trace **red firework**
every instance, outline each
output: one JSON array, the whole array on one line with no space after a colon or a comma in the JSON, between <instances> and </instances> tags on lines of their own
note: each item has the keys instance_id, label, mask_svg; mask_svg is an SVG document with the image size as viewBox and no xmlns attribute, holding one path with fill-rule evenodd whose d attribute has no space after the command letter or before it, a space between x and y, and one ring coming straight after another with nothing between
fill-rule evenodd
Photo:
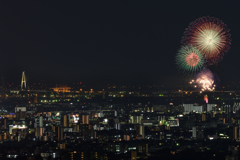
<instances>
[{"instance_id":1,"label":"red firework","mask_svg":"<svg viewBox=\"0 0 240 160\"><path fill-rule=\"evenodd\" d=\"M186 62L189 66L193 66L193 67L199 63L199 58L197 54L196 53L192 53L186 56Z\"/></svg>"},{"instance_id":2,"label":"red firework","mask_svg":"<svg viewBox=\"0 0 240 160\"><path fill-rule=\"evenodd\" d=\"M183 37L182 42L184 45L189 44L194 46L195 47L202 53L206 60L208 65L215 64L220 61L221 61L225 53L227 53L230 48L231 40L231 36L226 26L223 22L216 18L207 16L209 17L203 17L199 18L191 23L189 27L186 30Z\"/></svg>"}]
</instances>

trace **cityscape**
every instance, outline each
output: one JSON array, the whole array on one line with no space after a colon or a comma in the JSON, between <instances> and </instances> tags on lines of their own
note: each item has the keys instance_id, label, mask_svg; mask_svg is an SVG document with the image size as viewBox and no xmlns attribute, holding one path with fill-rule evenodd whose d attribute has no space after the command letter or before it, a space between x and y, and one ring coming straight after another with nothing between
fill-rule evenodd
<instances>
[{"instance_id":1,"label":"cityscape","mask_svg":"<svg viewBox=\"0 0 240 160\"><path fill-rule=\"evenodd\" d=\"M13 87L2 80L3 84L1 98L1 113L0 117L1 129L0 139L1 143L1 158L38 159L148 159L162 159L166 158L177 159L193 158L198 154L198 158L225 159L238 159L238 153L240 132L239 128L240 122L240 89L238 84L222 88L218 91L200 93L186 84L174 90L164 86L149 85L127 86L107 85L101 89L89 88L80 82L71 86L63 85L59 85L48 89L43 82L35 86L29 86L25 76L28 73L22 72L21 85L18 87Z\"/></svg>"},{"instance_id":2,"label":"cityscape","mask_svg":"<svg viewBox=\"0 0 240 160\"><path fill-rule=\"evenodd\" d=\"M0 160L16 159L25 160L154 160L190 160L194 159L219 160L240 160L240 98L239 51L238 38L240 34L239 9L240 2L217 2L169 1L163 2L155 0L145 1L111 1L103 0L101 1L33 1L29 2L17 1L6 1L0 2L1 22L0 29L0 50L1 54L0 65Z\"/></svg>"}]
</instances>

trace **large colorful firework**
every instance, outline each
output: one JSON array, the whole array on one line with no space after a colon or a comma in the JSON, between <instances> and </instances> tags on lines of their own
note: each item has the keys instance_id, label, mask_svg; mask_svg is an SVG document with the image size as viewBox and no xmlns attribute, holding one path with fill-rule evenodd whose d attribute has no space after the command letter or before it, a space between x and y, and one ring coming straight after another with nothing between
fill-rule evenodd
<instances>
[{"instance_id":1,"label":"large colorful firework","mask_svg":"<svg viewBox=\"0 0 240 160\"><path fill-rule=\"evenodd\" d=\"M185 32L183 37L182 42L185 46L190 44L197 48L204 56L207 61L207 65L215 64L221 60L226 52L229 50L231 42L231 36L226 26L223 22L216 18L207 16L209 17L203 17L199 18L190 24L189 28L187 28Z\"/></svg>"},{"instance_id":2,"label":"large colorful firework","mask_svg":"<svg viewBox=\"0 0 240 160\"><path fill-rule=\"evenodd\" d=\"M194 47L190 46L182 46L182 47L178 52L176 58L176 62L178 66L181 70L186 71L189 73L194 73L198 71L203 68L204 63L204 59L202 55L199 51L199 50Z\"/></svg>"},{"instance_id":3,"label":"large colorful firework","mask_svg":"<svg viewBox=\"0 0 240 160\"><path fill-rule=\"evenodd\" d=\"M205 69L203 70L197 74L195 80L193 80L189 83L192 84L192 83L196 84L194 86L195 88L199 88L201 92L202 91L211 91L215 90L216 86L214 74L208 69Z\"/></svg>"}]
</instances>

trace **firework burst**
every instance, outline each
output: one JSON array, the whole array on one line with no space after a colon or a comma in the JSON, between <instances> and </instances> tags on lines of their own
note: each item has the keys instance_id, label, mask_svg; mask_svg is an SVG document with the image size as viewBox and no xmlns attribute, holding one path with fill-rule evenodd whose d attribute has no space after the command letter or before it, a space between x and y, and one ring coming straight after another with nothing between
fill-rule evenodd
<instances>
[{"instance_id":1,"label":"firework burst","mask_svg":"<svg viewBox=\"0 0 240 160\"><path fill-rule=\"evenodd\" d=\"M210 70L206 69L203 70L197 74L195 80L193 80L189 83L191 84L195 84L194 85L195 88L199 88L201 92L204 91L214 91L216 87L216 84L215 79L216 79L214 75Z\"/></svg>"},{"instance_id":2,"label":"firework burst","mask_svg":"<svg viewBox=\"0 0 240 160\"><path fill-rule=\"evenodd\" d=\"M204 59L202 55L199 51L199 50L194 47L190 46L183 46L178 52L176 58L176 63L181 70L186 71L189 73L194 73L198 71L203 68L204 63Z\"/></svg>"},{"instance_id":3,"label":"firework burst","mask_svg":"<svg viewBox=\"0 0 240 160\"><path fill-rule=\"evenodd\" d=\"M197 48L203 55L207 61L207 65L215 64L221 60L226 52L229 50L231 42L231 36L229 32L229 31L224 23L218 19L213 17L201 17L196 20L190 24L189 28L187 28L185 32L182 41L183 45L190 44Z\"/></svg>"}]
</instances>

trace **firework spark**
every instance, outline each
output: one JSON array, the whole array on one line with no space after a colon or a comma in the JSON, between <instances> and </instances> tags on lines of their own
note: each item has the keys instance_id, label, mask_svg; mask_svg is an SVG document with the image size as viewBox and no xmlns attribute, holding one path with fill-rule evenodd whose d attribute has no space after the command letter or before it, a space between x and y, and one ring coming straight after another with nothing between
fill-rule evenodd
<instances>
[{"instance_id":1,"label":"firework spark","mask_svg":"<svg viewBox=\"0 0 240 160\"><path fill-rule=\"evenodd\" d=\"M212 65L210 64L215 64L221 60L226 52L229 50L231 42L231 36L229 32L229 31L224 23L218 19L213 17L201 17L196 20L190 24L189 28L186 29L182 41L183 45L190 44L197 48L204 56L207 61L207 64Z\"/></svg>"},{"instance_id":2,"label":"firework spark","mask_svg":"<svg viewBox=\"0 0 240 160\"><path fill-rule=\"evenodd\" d=\"M201 89L201 91L211 91L215 90L216 86L214 79L215 79L214 76L214 75L210 70L206 69L204 69L204 70L197 74L196 77L196 85L199 86L197 87Z\"/></svg>"},{"instance_id":3,"label":"firework spark","mask_svg":"<svg viewBox=\"0 0 240 160\"><path fill-rule=\"evenodd\" d=\"M176 58L176 62L179 68L190 73L194 73L198 71L203 68L204 63L204 59L202 55L199 51L199 50L194 47L190 46L183 46L178 52Z\"/></svg>"}]
</instances>

